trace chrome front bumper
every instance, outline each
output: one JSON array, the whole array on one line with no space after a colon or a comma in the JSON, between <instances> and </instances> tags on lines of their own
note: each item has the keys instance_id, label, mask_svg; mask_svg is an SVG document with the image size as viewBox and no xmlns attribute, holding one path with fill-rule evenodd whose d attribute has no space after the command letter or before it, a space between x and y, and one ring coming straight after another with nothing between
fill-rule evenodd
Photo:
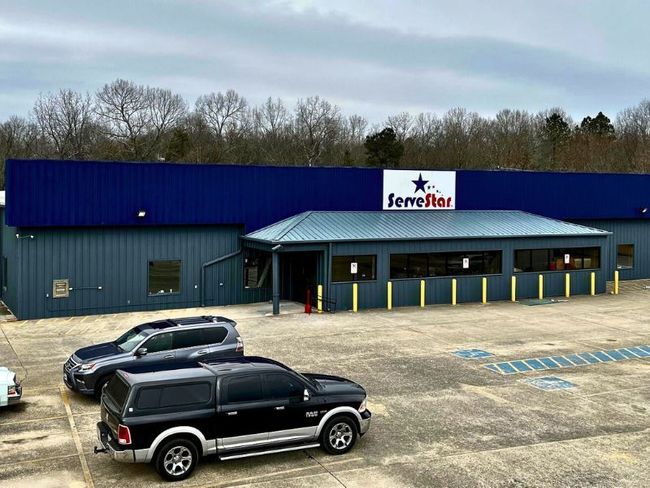
<instances>
[{"instance_id":1,"label":"chrome front bumper","mask_svg":"<svg viewBox=\"0 0 650 488\"><path fill-rule=\"evenodd\" d=\"M360 423L360 435L364 435L369 429L371 420L371 416L366 417L368 418L362 418L359 423Z\"/></svg>"}]
</instances>

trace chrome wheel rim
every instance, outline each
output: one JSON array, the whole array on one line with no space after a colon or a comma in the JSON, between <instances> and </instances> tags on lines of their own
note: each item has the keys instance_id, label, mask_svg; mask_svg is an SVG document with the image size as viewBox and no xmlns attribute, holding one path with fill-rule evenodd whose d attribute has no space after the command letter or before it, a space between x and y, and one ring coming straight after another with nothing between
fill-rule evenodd
<instances>
[{"instance_id":1,"label":"chrome wheel rim","mask_svg":"<svg viewBox=\"0 0 650 488\"><path fill-rule=\"evenodd\" d=\"M344 422L340 422L333 426L329 433L329 442L331 447L337 450L341 450L347 448L351 444L353 436L353 432L351 426Z\"/></svg>"},{"instance_id":2,"label":"chrome wheel rim","mask_svg":"<svg viewBox=\"0 0 650 488\"><path fill-rule=\"evenodd\" d=\"M188 448L184 446L176 446L168 450L165 455L163 464L166 472L172 476L179 476L185 474L189 469L192 463L192 454Z\"/></svg>"}]
</instances>

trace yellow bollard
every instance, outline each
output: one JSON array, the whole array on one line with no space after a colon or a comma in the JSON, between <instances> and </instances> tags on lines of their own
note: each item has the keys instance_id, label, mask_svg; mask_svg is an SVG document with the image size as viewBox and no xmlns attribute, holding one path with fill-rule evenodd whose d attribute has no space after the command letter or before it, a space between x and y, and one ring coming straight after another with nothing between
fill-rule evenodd
<instances>
[{"instance_id":1,"label":"yellow bollard","mask_svg":"<svg viewBox=\"0 0 650 488\"><path fill-rule=\"evenodd\" d=\"M591 280L590 293L593 297L595 295L596 285L596 279L595 272L591 272Z\"/></svg>"},{"instance_id":2,"label":"yellow bollard","mask_svg":"<svg viewBox=\"0 0 650 488\"><path fill-rule=\"evenodd\" d=\"M570 275L571 274L567 273L565 275L565 296L566 298L570 298L570 291L571 287L570 282L571 280Z\"/></svg>"},{"instance_id":3,"label":"yellow bollard","mask_svg":"<svg viewBox=\"0 0 650 488\"><path fill-rule=\"evenodd\" d=\"M456 305L457 303L457 281L454 277L454 279L452 279L452 305Z\"/></svg>"},{"instance_id":4,"label":"yellow bollard","mask_svg":"<svg viewBox=\"0 0 650 488\"><path fill-rule=\"evenodd\" d=\"M392 310L392 282L388 281L387 284L387 308L388 310Z\"/></svg>"},{"instance_id":5,"label":"yellow bollard","mask_svg":"<svg viewBox=\"0 0 650 488\"><path fill-rule=\"evenodd\" d=\"M318 284L317 289L317 309L318 313L322 313L323 309L323 285Z\"/></svg>"},{"instance_id":6,"label":"yellow bollard","mask_svg":"<svg viewBox=\"0 0 650 488\"><path fill-rule=\"evenodd\" d=\"M538 278L538 296L539 300L542 300L544 295L544 278L542 274L540 274Z\"/></svg>"},{"instance_id":7,"label":"yellow bollard","mask_svg":"<svg viewBox=\"0 0 650 488\"><path fill-rule=\"evenodd\" d=\"M488 278L484 277L482 279L482 303L485 304L487 303L487 279Z\"/></svg>"},{"instance_id":8,"label":"yellow bollard","mask_svg":"<svg viewBox=\"0 0 650 488\"><path fill-rule=\"evenodd\" d=\"M420 307L422 307L422 309L425 305L425 286L426 288L425 280L421 280L420 285Z\"/></svg>"},{"instance_id":9,"label":"yellow bollard","mask_svg":"<svg viewBox=\"0 0 650 488\"><path fill-rule=\"evenodd\" d=\"M619 294L619 272L618 270L614 272L614 294L617 295Z\"/></svg>"},{"instance_id":10,"label":"yellow bollard","mask_svg":"<svg viewBox=\"0 0 650 488\"><path fill-rule=\"evenodd\" d=\"M517 280L516 276L512 276L511 281L511 300L512 302L516 302L516 284Z\"/></svg>"},{"instance_id":11,"label":"yellow bollard","mask_svg":"<svg viewBox=\"0 0 650 488\"><path fill-rule=\"evenodd\" d=\"M353 312L357 312L358 310L358 283L354 283L353 286Z\"/></svg>"}]
</instances>

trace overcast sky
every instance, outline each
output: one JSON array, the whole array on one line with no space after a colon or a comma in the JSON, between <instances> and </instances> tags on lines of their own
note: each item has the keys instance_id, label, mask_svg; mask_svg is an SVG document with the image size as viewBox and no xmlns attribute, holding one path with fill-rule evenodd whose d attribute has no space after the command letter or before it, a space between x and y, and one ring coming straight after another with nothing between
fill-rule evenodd
<instances>
[{"instance_id":1,"label":"overcast sky","mask_svg":"<svg viewBox=\"0 0 650 488\"><path fill-rule=\"evenodd\" d=\"M256 104L269 96L282 97L292 106L296 98L317 94L341 106L345 114L360 113L376 123L401 110L442 112L459 105L489 116L502 108L520 108L534 111L561 105L577 119L602 110L613 119L617 111L650 96L650 28L650 2L619 0L472 1L358 0L285 0L179 1L117 0L89 2L80 0L0 0L0 120L14 113L26 116L39 93L66 88L92 92L117 77L171 89L183 95L192 106L198 94L234 89Z\"/></svg>"}]
</instances>

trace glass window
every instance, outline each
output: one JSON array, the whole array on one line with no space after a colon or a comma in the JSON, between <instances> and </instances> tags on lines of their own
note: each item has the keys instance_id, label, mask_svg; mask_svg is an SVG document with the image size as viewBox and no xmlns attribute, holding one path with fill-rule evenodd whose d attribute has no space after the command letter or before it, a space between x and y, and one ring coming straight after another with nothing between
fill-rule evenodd
<instances>
[{"instance_id":1,"label":"glass window","mask_svg":"<svg viewBox=\"0 0 650 488\"><path fill-rule=\"evenodd\" d=\"M562 248L546 249L516 250L514 254L514 272L531 272L560 271L584 269L598 269L600 266L600 247L589 247L587 248Z\"/></svg>"},{"instance_id":2,"label":"glass window","mask_svg":"<svg viewBox=\"0 0 650 488\"><path fill-rule=\"evenodd\" d=\"M617 260L616 265L618 269L626 269L633 268L634 260L634 244L621 244L617 246Z\"/></svg>"},{"instance_id":3,"label":"glass window","mask_svg":"<svg viewBox=\"0 0 650 488\"><path fill-rule=\"evenodd\" d=\"M139 410L143 410L157 408L159 407L162 388L158 387L148 387L140 390L137 396L136 403L136 408Z\"/></svg>"},{"instance_id":4,"label":"glass window","mask_svg":"<svg viewBox=\"0 0 650 488\"><path fill-rule=\"evenodd\" d=\"M165 351L172 349L172 333L163 333L155 336L151 338L144 343L143 347L147 349L147 353L153 353Z\"/></svg>"},{"instance_id":5,"label":"glass window","mask_svg":"<svg viewBox=\"0 0 650 488\"><path fill-rule=\"evenodd\" d=\"M149 261L149 278L148 291L149 295L156 295L174 293L180 293L181 264L181 260L169 260L165 261Z\"/></svg>"},{"instance_id":6,"label":"glass window","mask_svg":"<svg viewBox=\"0 0 650 488\"><path fill-rule=\"evenodd\" d=\"M263 399L260 377L256 375L234 377L226 381L226 403L230 403L253 402Z\"/></svg>"},{"instance_id":7,"label":"glass window","mask_svg":"<svg viewBox=\"0 0 650 488\"><path fill-rule=\"evenodd\" d=\"M203 338L203 344L207 345L212 344L219 344L224 341L228 333L227 329L223 327L210 327L202 330Z\"/></svg>"},{"instance_id":8,"label":"glass window","mask_svg":"<svg viewBox=\"0 0 650 488\"><path fill-rule=\"evenodd\" d=\"M143 340L151 333L151 329L142 326L138 326L128 331L117 339L115 342L116 346L123 352L129 352L133 350Z\"/></svg>"},{"instance_id":9,"label":"glass window","mask_svg":"<svg viewBox=\"0 0 650 488\"><path fill-rule=\"evenodd\" d=\"M448 276L495 274L501 274L501 251L475 251L469 252L427 253L405 254L394 254L390 256L390 263L391 279Z\"/></svg>"},{"instance_id":10,"label":"glass window","mask_svg":"<svg viewBox=\"0 0 650 488\"><path fill-rule=\"evenodd\" d=\"M376 280L376 255L363 255L361 256L334 256L332 259L332 282L363 281ZM353 272L356 265L356 273Z\"/></svg>"},{"instance_id":11,"label":"glass window","mask_svg":"<svg viewBox=\"0 0 650 488\"><path fill-rule=\"evenodd\" d=\"M118 375L113 375L107 385L105 392L107 396L111 399L120 412L122 411L128 396L129 388L128 384Z\"/></svg>"},{"instance_id":12,"label":"glass window","mask_svg":"<svg viewBox=\"0 0 650 488\"><path fill-rule=\"evenodd\" d=\"M203 336L202 332L199 328L198 330L192 330L176 331L172 333L173 341L173 349L180 349L184 348L195 347L203 345Z\"/></svg>"},{"instance_id":13,"label":"glass window","mask_svg":"<svg viewBox=\"0 0 650 488\"><path fill-rule=\"evenodd\" d=\"M211 390L210 383L199 383L171 386L167 386L163 388L160 398L160 407L162 408L175 406L204 404L210 401L211 395Z\"/></svg>"},{"instance_id":14,"label":"glass window","mask_svg":"<svg viewBox=\"0 0 650 488\"><path fill-rule=\"evenodd\" d=\"M244 258L244 288L254 288L271 287L271 255L268 253L252 249L247 249Z\"/></svg>"},{"instance_id":15,"label":"glass window","mask_svg":"<svg viewBox=\"0 0 650 488\"><path fill-rule=\"evenodd\" d=\"M273 399L286 399L298 396L302 397L304 386L297 380L286 374L278 373L274 373L265 375L265 385L267 397Z\"/></svg>"}]
</instances>

